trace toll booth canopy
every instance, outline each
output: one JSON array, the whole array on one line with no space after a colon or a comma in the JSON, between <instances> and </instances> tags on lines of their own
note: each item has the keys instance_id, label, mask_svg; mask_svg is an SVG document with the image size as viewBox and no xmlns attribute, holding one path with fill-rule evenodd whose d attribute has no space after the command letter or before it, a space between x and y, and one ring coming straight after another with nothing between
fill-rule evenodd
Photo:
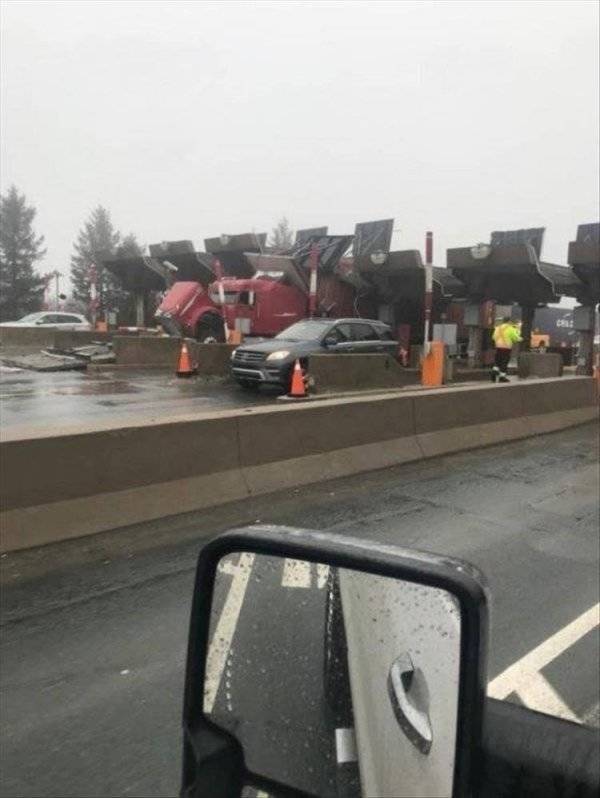
<instances>
[{"instance_id":1,"label":"toll booth canopy","mask_svg":"<svg viewBox=\"0 0 600 798\"><path fill-rule=\"evenodd\" d=\"M577 297L582 304L595 304L600 303L600 222L590 224L583 224L578 226L576 240L569 243L568 262L571 267L584 286L581 294Z\"/></svg>"},{"instance_id":2,"label":"toll booth canopy","mask_svg":"<svg viewBox=\"0 0 600 798\"><path fill-rule=\"evenodd\" d=\"M495 232L491 236L491 243L447 250L447 266L466 287L468 298L473 301L493 300L501 304L516 304L532 307L558 302L562 296L576 297L583 288L582 283L571 268L546 262L540 259L543 231L543 227L527 230Z\"/></svg>"}]
</instances>

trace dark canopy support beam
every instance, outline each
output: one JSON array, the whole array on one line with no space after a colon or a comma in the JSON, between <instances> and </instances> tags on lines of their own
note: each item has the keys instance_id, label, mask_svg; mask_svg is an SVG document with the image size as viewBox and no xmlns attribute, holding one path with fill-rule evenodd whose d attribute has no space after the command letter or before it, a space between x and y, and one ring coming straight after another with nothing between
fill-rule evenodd
<instances>
[{"instance_id":1,"label":"dark canopy support beam","mask_svg":"<svg viewBox=\"0 0 600 798\"><path fill-rule=\"evenodd\" d=\"M530 351L531 345L531 337L533 326L533 322L535 311L535 307L530 305L521 305L521 317L522 321L521 328L521 335L523 340L520 346L520 351L525 352Z\"/></svg>"}]
</instances>

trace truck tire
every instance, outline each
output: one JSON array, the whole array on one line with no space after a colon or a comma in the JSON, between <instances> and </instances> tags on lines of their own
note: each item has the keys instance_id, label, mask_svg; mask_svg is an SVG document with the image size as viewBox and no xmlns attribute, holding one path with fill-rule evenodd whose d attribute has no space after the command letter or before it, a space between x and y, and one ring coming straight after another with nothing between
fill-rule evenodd
<instances>
[{"instance_id":1,"label":"truck tire","mask_svg":"<svg viewBox=\"0 0 600 798\"><path fill-rule=\"evenodd\" d=\"M221 317L211 313L201 317L196 327L196 340L201 343L225 343L224 325Z\"/></svg>"},{"instance_id":2,"label":"truck tire","mask_svg":"<svg viewBox=\"0 0 600 798\"><path fill-rule=\"evenodd\" d=\"M256 381L252 380L238 380L238 384L244 389L250 391L258 391L260 387L260 383Z\"/></svg>"}]
</instances>

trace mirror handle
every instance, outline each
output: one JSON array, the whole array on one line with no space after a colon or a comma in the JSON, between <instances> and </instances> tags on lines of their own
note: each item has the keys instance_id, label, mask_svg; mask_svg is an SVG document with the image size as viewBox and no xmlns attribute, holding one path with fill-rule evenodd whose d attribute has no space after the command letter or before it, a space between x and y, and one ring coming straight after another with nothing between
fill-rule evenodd
<instances>
[{"instance_id":1,"label":"mirror handle","mask_svg":"<svg viewBox=\"0 0 600 798\"><path fill-rule=\"evenodd\" d=\"M430 720L426 711L417 707L409 695L413 681L415 670L412 659L406 651L393 662L388 675L388 693L396 719L408 739L424 756L430 753L433 737Z\"/></svg>"}]
</instances>

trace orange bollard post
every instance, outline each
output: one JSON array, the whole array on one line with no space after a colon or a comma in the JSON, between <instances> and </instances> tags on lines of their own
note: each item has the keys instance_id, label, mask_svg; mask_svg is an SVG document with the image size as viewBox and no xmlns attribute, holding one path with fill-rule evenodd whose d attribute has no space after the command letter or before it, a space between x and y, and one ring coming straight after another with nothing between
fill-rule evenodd
<instances>
[{"instance_id":1,"label":"orange bollard post","mask_svg":"<svg viewBox=\"0 0 600 798\"><path fill-rule=\"evenodd\" d=\"M234 345L239 345L243 342L243 338L242 333L238 330L233 330L232 328L229 332L227 343Z\"/></svg>"},{"instance_id":2,"label":"orange bollard post","mask_svg":"<svg viewBox=\"0 0 600 798\"><path fill-rule=\"evenodd\" d=\"M421 382L423 386L432 387L438 387L443 385L444 377L444 362L445 346L443 342L439 341L433 341L430 345L430 352L422 359Z\"/></svg>"}]
</instances>

